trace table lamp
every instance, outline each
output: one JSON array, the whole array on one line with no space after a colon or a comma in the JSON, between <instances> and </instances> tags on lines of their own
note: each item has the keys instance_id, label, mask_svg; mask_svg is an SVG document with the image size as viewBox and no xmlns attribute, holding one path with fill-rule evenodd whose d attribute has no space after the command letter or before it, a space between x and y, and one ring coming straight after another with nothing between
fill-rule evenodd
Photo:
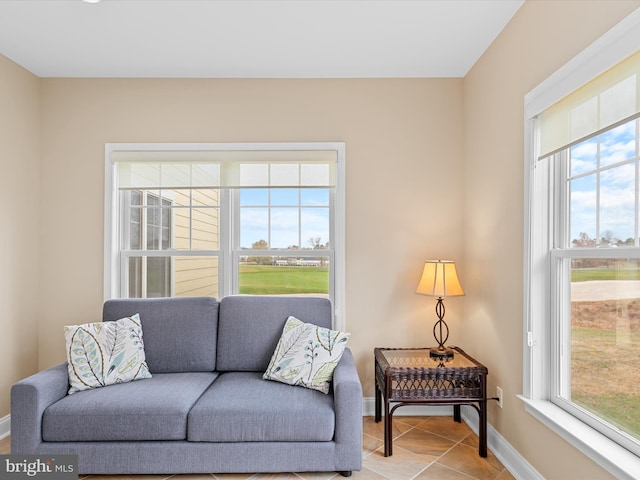
<instances>
[{"instance_id":1,"label":"table lamp","mask_svg":"<svg viewBox=\"0 0 640 480\"><path fill-rule=\"evenodd\" d=\"M445 310L443 298L449 296L460 296L465 294L459 282L456 270L455 262L448 260L429 260L425 262L423 272L416 293L425 295L438 297L435 310L439 320L435 324L433 328L433 333L439 347L430 348L430 357L440 360L447 360L453 357L454 353L451 349L444 347L449 335L449 329L444 320Z\"/></svg>"}]
</instances>

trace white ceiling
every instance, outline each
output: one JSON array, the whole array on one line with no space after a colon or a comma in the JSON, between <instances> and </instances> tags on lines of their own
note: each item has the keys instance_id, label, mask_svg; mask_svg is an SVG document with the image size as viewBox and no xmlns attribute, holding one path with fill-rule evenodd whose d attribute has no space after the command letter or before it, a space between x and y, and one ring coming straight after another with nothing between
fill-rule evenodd
<instances>
[{"instance_id":1,"label":"white ceiling","mask_svg":"<svg viewBox=\"0 0 640 480\"><path fill-rule=\"evenodd\" d=\"M463 77L522 5L525 0L104 0L94 5L79 0L0 0L0 52L40 77L348 77Z\"/></svg>"}]
</instances>

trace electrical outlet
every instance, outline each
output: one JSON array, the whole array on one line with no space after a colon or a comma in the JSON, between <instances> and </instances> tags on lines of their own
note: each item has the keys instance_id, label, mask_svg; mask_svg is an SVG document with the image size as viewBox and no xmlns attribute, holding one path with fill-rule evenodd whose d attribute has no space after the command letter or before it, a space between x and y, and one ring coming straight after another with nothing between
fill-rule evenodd
<instances>
[{"instance_id":1,"label":"electrical outlet","mask_svg":"<svg viewBox=\"0 0 640 480\"><path fill-rule=\"evenodd\" d=\"M499 408L502 408L503 406L503 392L501 388L500 387L496 387L496 396L498 399L498 404Z\"/></svg>"}]
</instances>

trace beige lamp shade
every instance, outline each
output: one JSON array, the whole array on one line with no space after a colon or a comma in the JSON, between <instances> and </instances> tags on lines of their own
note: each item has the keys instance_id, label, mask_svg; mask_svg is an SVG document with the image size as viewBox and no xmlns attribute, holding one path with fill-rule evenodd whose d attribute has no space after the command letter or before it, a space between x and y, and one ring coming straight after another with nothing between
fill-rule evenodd
<instances>
[{"instance_id":1,"label":"beige lamp shade","mask_svg":"<svg viewBox=\"0 0 640 480\"><path fill-rule=\"evenodd\" d=\"M465 295L458 278L456 269L455 262L448 260L428 260L425 263L421 279L415 293L443 298L450 296L460 296Z\"/></svg>"}]
</instances>

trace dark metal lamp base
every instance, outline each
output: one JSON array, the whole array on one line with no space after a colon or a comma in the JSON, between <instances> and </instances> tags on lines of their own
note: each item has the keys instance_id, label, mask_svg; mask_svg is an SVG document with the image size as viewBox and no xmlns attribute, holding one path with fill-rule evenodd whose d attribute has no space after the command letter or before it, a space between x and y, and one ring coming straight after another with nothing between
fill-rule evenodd
<instances>
[{"instance_id":1,"label":"dark metal lamp base","mask_svg":"<svg viewBox=\"0 0 640 480\"><path fill-rule=\"evenodd\" d=\"M450 349L442 347L436 348L430 348L430 358L436 359L442 361L447 361L453 358L454 354L454 351Z\"/></svg>"}]
</instances>

